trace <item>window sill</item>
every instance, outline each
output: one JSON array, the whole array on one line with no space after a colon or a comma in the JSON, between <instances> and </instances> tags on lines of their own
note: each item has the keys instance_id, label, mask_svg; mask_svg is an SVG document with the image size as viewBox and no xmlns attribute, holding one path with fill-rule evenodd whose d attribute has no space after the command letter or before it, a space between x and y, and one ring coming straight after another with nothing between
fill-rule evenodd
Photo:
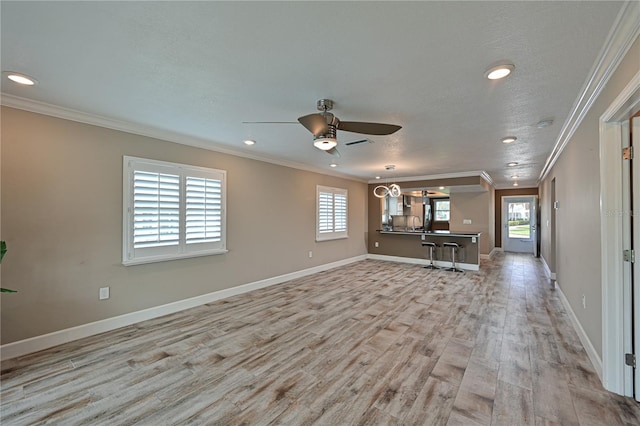
<instances>
[{"instance_id":1,"label":"window sill","mask_svg":"<svg viewBox=\"0 0 640 426\"><path fill-rule=\"evenodd\" d=\"M343 235L339 236L330 236L318 238L316 238L315 242L320 242L327 241L343 239L348 239L348 235Z\"/></svg>"},{"instance_id":2,"label":"window sill","mask_svg":"<svg viewBox=\"0 0 640 426\"><path fill-rule=\"evenodd\" d=\"M135 259L123 260L122 263L125 266L132 266L144 264L155 263L176 260L214 255L218 255L227 253L229 251L225 249L217 249L215 250L211 250L194 253L186 253L178 255L173 254Z\"/></svg>"}]
</instances>

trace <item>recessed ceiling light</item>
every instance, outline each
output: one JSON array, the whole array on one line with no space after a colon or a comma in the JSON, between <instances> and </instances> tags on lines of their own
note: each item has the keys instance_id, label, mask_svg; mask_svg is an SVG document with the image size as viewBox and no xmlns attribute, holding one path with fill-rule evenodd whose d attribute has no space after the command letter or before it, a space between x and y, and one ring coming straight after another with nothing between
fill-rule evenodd
<instances>
[{"instance_id":1,"label":"recessed ceiling light","mask_svg":"<svg viewBox=\"0 0 640 426\"><path fill-rule=\"evenodd\" d=\"M485 72L485 77L491 80L501 79L508 76L514 71L515 67L513 64L503 64L492 67Z\"/></svg>"},{"instance_id":2,"label":"recessed ceiling light","mask_svg":"<svg viewBox=\"0 0 640 426\"><path fill-rule=\"evenodd\" d=\"M513 179L517 179L520 177L517 175L512 175L511 178Z\"/></svg>"},{"instance_id":3,"label":"recessed ceiling light","mask_svg":"<svg viewBox=\"0 0 640 426\"><path fill-rule=\"evenodd\" d=\"M382 177L378 176L375 176L375 179L379 179Z\"/></svg>"},{"instance_id":4,"label":"recessed ceiling light","mask_svg":"<svg viewBox=\"0 0 640 426\"><path fill-rule=\"evenodd\" d=\"M509 167L513 167L518 165L520 163L516 162L509 162L511 163L507 163L508 168Z\"/></svg>"},{"instance_id":5,"label":"recessed ceiling light","mask_svg":"<svg viewBox=\"0 0 640 426\"><path fill-rule=\"evenodd\" d=\"M395 165L386 165L384 170L391 171L395 170Z\"/></svg>"},{"instance_id":6,"label":"recessed ceiling light","mask_svg":"<svg viewBox=\"0 0 640 426\"><path fill-rule=\"evenodd\" d=\"M514 142L517 140L517 137L513 136L509 136L501 139L501 142L507 144Z\"/></svg>"},{"instance_id":7,"label":"recessed ceiling light","mask_svg":"<svg viewBox=\"0 0 640 426\"><path fill-rule=\"evenodd\" d=\"M514 187L517 187L518 185L517 181L516 183L515 181L513 184Z\"/></svg>"},{"instance_id":8,"label":"recessed ceiling light","mask_svg":"<svg viewBox=\"0 0 640 426\"><path fill-rule=\"evenodd\" d=\"M444 190L446 188L444 186L440 186L439 188L440 190Z\"/></svg>"},{"instance_id":9,"label":"recessed ceiling light","mask_svg":"<svg viewBox=\"0 0 640 426\"><path fill-rule=\"evenodd\" d=\"M21 85L30 86L37 84L37 80L27 75L19 73L11 72L5 72L5 74L9 80Z\"/></svg>"},{"instance_id":10,"label":"recessed ceiling light","mask_svg":"<svg viewBox=\"0 0 640 426\"><path fill-rule=\"evenodd\" d=\"M554 123L553 119L545 119L540 121L536 124L537 129L538 128L545 128L550 126Z\"/></svg>"},{"instance_id":11,"label":"recessed ceiling light","mask_svg":"<svg viewBox=\"0 0 640 426\"><path fill-rule=\"evenodd\" d=\"M252 146L256 144L256 141L251 139L246 139L248 140L244 140L244 144L248 146Z\"/></svg>"},{"instance_id":12,"label":"recessed ceiling light","mask_svg":"<svg viewBox=\"0 0 640 426\"><path fill-rule=\"evenodd\" d=\"M338 166L336 163L332 163L331 162L330 167L334 168Z\"/></svg>"}]
</instances>

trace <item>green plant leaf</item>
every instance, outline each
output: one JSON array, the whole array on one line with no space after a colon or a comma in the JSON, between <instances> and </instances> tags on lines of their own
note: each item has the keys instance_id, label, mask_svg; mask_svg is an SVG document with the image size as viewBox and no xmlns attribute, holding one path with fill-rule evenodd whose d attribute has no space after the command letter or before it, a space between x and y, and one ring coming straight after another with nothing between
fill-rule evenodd
<instances>
[{"instance_id":1,"label":"green plant leaf","mask_svg":"<svg viewBox=\"0 0 640 426\"><path fill-rule=\"evenodd\" d=\"M15 293L18 291L4 288L0 288L0 292Z\"/></svg>"},{"instance_id":2,"label":"green plant leaf","mask_svg":"<svg viewBox=\"0 0 640 426\"><path fill-rule=\"evenodd\" d=\"M6 244L6 242L4 241L0 241L0 261L1 263L2 259L7 251Z\"/></svg>"}]
</instances>

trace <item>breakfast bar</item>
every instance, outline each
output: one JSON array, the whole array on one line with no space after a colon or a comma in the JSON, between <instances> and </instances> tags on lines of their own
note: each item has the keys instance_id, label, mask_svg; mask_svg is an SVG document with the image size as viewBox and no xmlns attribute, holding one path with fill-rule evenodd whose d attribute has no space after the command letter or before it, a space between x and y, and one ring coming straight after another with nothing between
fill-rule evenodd
<instances>
[{"instance_id":1,"label":"breakfast bar","mask_svg":"<svg viewBox=\"0 0 640 426\"><path fill-rule=\"evenodd\" d=\"M479 246L480 232L425 231L411 231L377 230L377 240L373 247L380 249L380 254L387 253L389 248L393 246L393 252L395 257L409 258L404 260L416 263L422 263L426 266L429 262L429 248L423 246L422 242L434 242L436 246L434 253L434 264L439 267L448 268L452 265L451 250L443 246L446 243L457 243L460 247L456 253L456 264L458 268L477 271L480 265L480 253Z\"/></svg>"}]
</instances>

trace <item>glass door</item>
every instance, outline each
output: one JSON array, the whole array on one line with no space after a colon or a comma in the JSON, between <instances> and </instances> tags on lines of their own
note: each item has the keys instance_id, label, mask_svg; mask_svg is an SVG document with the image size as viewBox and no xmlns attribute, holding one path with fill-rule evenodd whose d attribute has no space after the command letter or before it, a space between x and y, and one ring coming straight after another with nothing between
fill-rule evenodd
<instances>
[{"instance_id":1,"label":"glass door","mask_svg":"<svg viewBox=\"0 0 640 426\"><path fill-rule=\"evenodd\" d=\"M503 217L502 221L503 233L502 243L504 251L530 253L535 254L536 248L536 213L535 205L536 197L530 196L528 197L503 197Z\"/></svg>"}]
</instances>

